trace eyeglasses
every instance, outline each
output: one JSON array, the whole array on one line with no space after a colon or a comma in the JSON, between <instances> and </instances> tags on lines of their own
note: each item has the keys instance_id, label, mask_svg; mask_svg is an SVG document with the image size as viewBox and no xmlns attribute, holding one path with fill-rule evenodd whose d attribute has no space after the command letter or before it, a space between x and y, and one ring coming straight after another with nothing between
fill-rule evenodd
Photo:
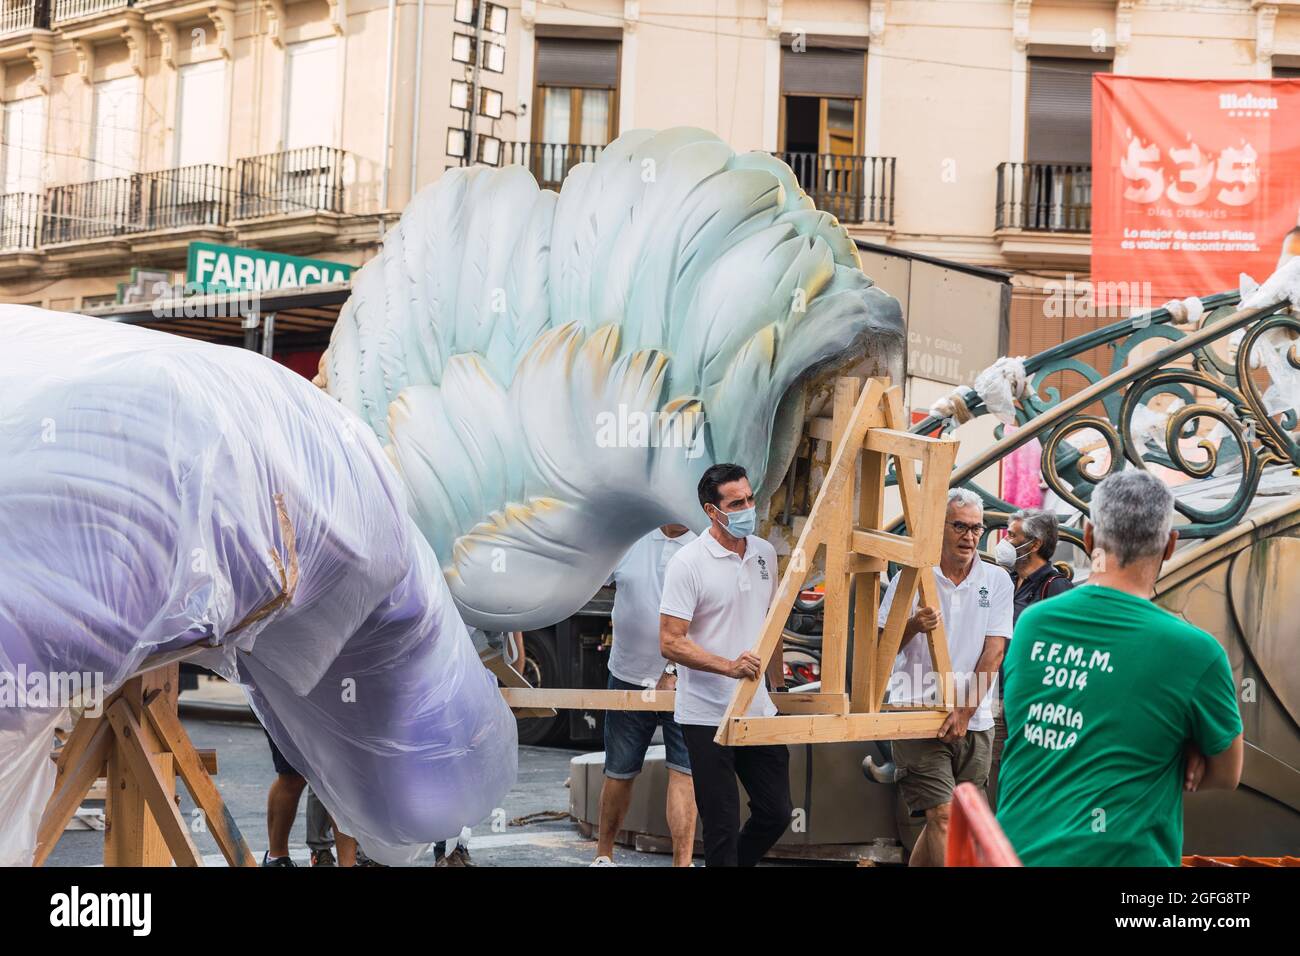
<instances>
[{"instance_id":1,"label":"eyeglasses","mask_svg":"<svg viewBox=\"0 0 1300 956\"><path fill-rule=\"evenodd\" d=\"M969 524L959 521L947 522L956 532L959 537L962 537L972 533L976 538L981 537L987 529L985 525L981 524Z\"/></svg>"}]
</instances>

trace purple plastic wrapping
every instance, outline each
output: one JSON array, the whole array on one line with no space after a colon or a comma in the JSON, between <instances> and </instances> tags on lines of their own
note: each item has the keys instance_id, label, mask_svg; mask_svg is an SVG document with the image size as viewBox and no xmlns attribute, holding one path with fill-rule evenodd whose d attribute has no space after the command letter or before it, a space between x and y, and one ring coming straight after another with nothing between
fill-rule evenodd
<instances>
[{"instance_id":1,"label":"purple plastic wrapping","mask_svg":"<svg viewBox=\"0 0 1300 956\"><path fill-rule=\"evenodd\" d=\"M384 863L409 862L427 845L486 818L513 783L516 770L516 723L477 655L428 545L408 517L404 490L370 429L335 401L292 372L256 354L93 319L16 306L0 308L0 541L0 674L12 689L86 673L111 693L152 654L205 644L195 661L240 684L286 758L307 778L342 830L358 836L367 854ZM39 818L53 790L52 733L70 701L0 693L0 865L31 862Z\"/></svg>"}]
</instances>

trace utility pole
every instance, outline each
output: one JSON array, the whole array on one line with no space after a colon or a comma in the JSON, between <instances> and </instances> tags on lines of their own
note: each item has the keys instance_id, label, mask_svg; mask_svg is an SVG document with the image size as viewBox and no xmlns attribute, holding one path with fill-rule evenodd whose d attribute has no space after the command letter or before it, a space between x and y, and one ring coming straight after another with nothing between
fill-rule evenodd
<instances>
[{"instance_id":1,"label":"utility pole","mask_svg":"<svg viewBox=\"0 0 1300 956\"><path fill-rule=\"evenodd\" d=\"M488 3L482 0L477 3L477 13L475 27L474 52L474 63L472 71L467 114L469 126L467 153L461 165L471 165L477 160L477 121L479 90L479 82L482 60L484 53L483 34Z\"/></svg>"}]
</instances>

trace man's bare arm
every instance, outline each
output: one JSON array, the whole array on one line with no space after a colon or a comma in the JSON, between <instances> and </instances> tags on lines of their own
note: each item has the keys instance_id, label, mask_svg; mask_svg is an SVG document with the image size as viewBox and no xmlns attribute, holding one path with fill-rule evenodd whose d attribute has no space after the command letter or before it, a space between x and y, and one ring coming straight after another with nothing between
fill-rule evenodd
<instances>
[{"instance_id":1,"label":"man's bare arm","mask_svg":"<svg viewBox=\"0 0 1300 956\"><path fill-rule=\"evenodd\" d=\"M748 651L733 661L705 651L687 637L689 622L683 619L660 613L660 652L663 657L689 669L719 674L733 678L756 677L761 669L761 662L757 656Z\"/></svg>"},{"instance_id":2,"label":"man's bare arm","mask_svg":"<svg viewBox=\"0 0 1300 956\"><path fill-rule=\"evenodd\" d=\"M1229 746L1216 755L1204 757L1205 767L1196 790L1234 790L1239 785L1242 770L1244 754L1243 736L1239 733Z\"/></svg>"},{"instance_id":3,"label":"man's bare arm","mask_svg":"<svg viewBox=\"0 0 1300 956\"><path fill-rule=\"evenodd\" d=\"M991 689L992 683L1002 662L1008 642L1007 638L987 635L972 678L977 688ZM939 738L950 741L965 735L969 721L978 708L978 700L974 706L955 706L941 727L938 734Z\"/></svg>"}]
</instances>

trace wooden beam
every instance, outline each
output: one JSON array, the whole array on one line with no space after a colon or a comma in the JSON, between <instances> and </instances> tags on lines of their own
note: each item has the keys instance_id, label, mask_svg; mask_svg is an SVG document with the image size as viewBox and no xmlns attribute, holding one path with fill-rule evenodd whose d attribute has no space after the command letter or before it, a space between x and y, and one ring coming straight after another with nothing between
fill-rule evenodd
<instances>
[{"instance_id":1,"label":"wooden beam","mask_svg":"<svg viewBox=\"0 0 1300 956\"><path fill-rule=\"evenodd\" d=\"M879 630L877 624L879 599L883 575L887 572L887 563L884 558L855 553L848 566L855 574L853 668L851 683L851 711L864 712L871 710L871 691L875 682L876 652ZM863 454L862 458L859 491L858 527L869 529L880 529L884 522L884 494L887 458L877 454Z\"/></svg>"},{"instance_id":2,"label":"wooden beam","mask_svg":"<svg viewBox=\"0 0 1300 956\"><path fill-rule=\"evenodd\" d=\"M940 612L938 627L925 635L930 652L932 667L938 681L940 693L939 699L945 707L955 706L954 677L946 635L946 627ZM941 610L940 596L933 569L928 568L921 570L918 583L921 605ZM981 560L977 555L974 560Z\"/></svg>"},{"instance_id":3,"label":"wooden beam","mask_svg":"<svg viewBox=\"0 0 1300 956\"><path fill-rule=\"evenodd\" d=\"M155 694L146 702L145 713L151 727L173 755L177 771L197 806L205 816L207 828L230 867L256 867L257 863L210 775L202 756L205 751L195 749L176 712L168 707L165 695ZM215 771L215 752L213 766Z\"/></svg>"},{"instance_id":4,"label":"wooden beam","mask_svg":"<svg viewBox=\"0 0 1300 956\"><path fill-rule=\"evenodd\" d=\"M853 532L852 539L853 550L858 553L909 566L917 565L915 544L912 538L873 529L860 529Z\"/></svg>"},{"instance_id":5,"label":"wooden beam","mask_svg":"<svg viewBox=\"0 0 1300 956\"><path fill-rule=\"evenodd\" d=\"M93 718L83 716L78 722L66 747L77 744L74 759L58 766L55 791L46 806L38 828L37 843L33 862L34 866L43 866L67 825L78 809L90 788L101 775L113 744L113 729L103 717Z\"/></svg>"},{"instance_id":6,"label":"wooden beam","mask_svg":"<svg viewBox=\"0 0 1300 956\"><path fill-rule=\"evenodd\" d=\"M158 755L147 748L144 734L127 698L119 698L108 710L106 715L113 728L116 738L114 755L125 767L109 778L115 782L120 778L125 790L138 789L177 866L202 866L202 859L191 838L174 799L174 778L169 782L163 773L171 774L171 760L166 761L166 768L159 767ZM115 813L109 822L114 828L133 821L121 821ZM132 826L130 835L134 836L139 828ZM136 849L136 853L143 857L144 849ZM146 835L140 831L141 843Z\"/></svg>"},{"instance_id":7,"label":"wooden beam","mask_svg":"<svg viewBox=\"0 0 1300 956\"><path fill-rule=\"evenodd\" d=\"M644 691L622 690L544 688L510 688L501 688L501 692L510 708L550 708L557 709L641 711L671 712L674 708L675 692L650 689Z\"/></svg>"},{"instance_id":8,"label":"wooden beam","mask_svg":"<svg viewBox=\"0 0 1300 956\"><path fill-rule=\"evenodd\" d=\"M726 733L725 745L732 746L779 744L802 744L885 739L910 739L935 737L947 716L946 711L932 710L875 713L763 717L744 717L727 722L721 729Z\"/></svg>"},{"instance_id":9,"label":"wooden beam","mask_svg":"<svg viewBox=\"0 0 1300 956\"><path fill-rule=\"evenodd\" d=\"M169 844L151 810L145 791L135 776L127 753L120 740L115 740L109 754L106 771L107 798L105 807L104 866L170 866L175 859ZM126 702L134 719L141 727L141 742L147 752L170 799L174 799L175 781L173 757L145 721L143 710L145 697L155 691L163 692L175 708L179 690L179 664L173 661L139 674L126 681L105 705L106 715L117 702Z\"/></svg>"},{"instance_id":10,"label":"wooden beam","mask_svg":"<svg viewBox=\"0 0 1300 956\"><path fill-rule=\"evenodd\" d=\"M859 449L850 448L849 473L845 487L846 493L839 495L824 519L828 525L825 535L825 591L821 661L821 686L825 693L843 694L845 686L848 639L850 577L846 559L851 547L853 494ZM835 438L832 444L832 454L844 440L862 385L860 379L844 377L836 381L833 403L833 418Z\"/></svg>"},{"instance_id":11,"label":"wooden beam","mask_svg":"<svg viewBox=\"0 0 1300 956\"><path fill-rule=\"evenodd\" d=\"M844 714L849 712L848 696L842 693L838 694L810 692L788 692L771 695L779 714L785 715L832 714Z\"/></svg>"},{"instance_id":12,"label":"wooden beam","mask_svg":"<svg viewBox=\"0 0 1300 956\"><path fill-rule=\"evenodd\" d=\"M882 705L894 662L900 648L906 623L911 615L911 604L919 576L923 573L932 573L927 569L904 567L900 572L898 583L886 620L885 627L881 630L876 649L875 666L875 682L872 686L869 711L878 711Z\"/></svg>"},{"instance_id":13,"label":"wooden beam","mask_svg":"<svg viewBox=\"0 0 1300 956\"><path fill-rule=\"evenodd\" d=\"M880 406L883 390L880 381L871 378L862 390L843 440L833 454L823 481L800 536L794 553L803 555L802 570L795 571L801 562L789 562L780 582L777 595L770 606L759 641L753 651L763 663L757 677L739 681L715 740L721 744L726 721L744 714L752 701L769 660L780 644L785 623L819 546L824 543L822 526L826 523L825 516L835 514L842 495L852 495L851 466L862 446L869 428L880 426L883 416Z\"/></svg>"}]
</instances>

